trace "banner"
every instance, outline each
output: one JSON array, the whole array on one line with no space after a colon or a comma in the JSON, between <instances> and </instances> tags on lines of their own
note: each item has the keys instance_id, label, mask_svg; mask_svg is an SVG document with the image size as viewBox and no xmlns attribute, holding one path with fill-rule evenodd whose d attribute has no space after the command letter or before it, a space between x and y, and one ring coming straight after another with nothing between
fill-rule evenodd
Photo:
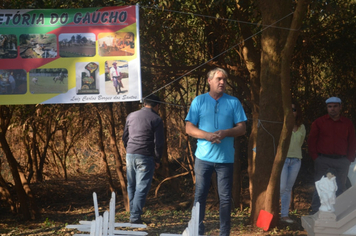
<instances>
[{"instance_id":1,"label":"banner","mask_svg":"<svg viewBox=\"0 0 356 236\"><path fill-rule=\"evenodd\" d=\"M130 6L77 9L15 10L0 10L0 105L21 104L87 103L137 101L142 99L140 60L139 29L139 11L137 6Z\"/></svg>"}]
</instances>

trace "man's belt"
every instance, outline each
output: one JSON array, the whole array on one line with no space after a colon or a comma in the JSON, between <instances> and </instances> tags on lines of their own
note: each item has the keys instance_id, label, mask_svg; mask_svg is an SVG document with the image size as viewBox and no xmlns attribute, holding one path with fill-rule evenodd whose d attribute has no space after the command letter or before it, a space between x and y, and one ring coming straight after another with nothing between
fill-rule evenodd
<instances>
[{"instance_id":1,"label":"man's belt","mask_svg":"<svg viewBox=\"0 0 356 236\"><path fill-rule=\"evenodd\" d=\"M319 156L321 156L335 159L344 158L347 156L345 155L332 155L326 154L318 153Z\"/></svg>"}]
</instances>

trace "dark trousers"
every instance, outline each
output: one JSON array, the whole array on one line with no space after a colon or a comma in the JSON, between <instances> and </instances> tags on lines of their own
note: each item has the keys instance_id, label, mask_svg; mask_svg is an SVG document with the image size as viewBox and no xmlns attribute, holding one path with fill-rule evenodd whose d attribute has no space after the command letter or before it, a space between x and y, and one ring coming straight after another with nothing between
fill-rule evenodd
<instances>
[{"instance_id":1,"label":"dark trousers","mask_svg":"<svg viewBox=\"0 0 356 236\"><path fill-rule=\"evenodd\" d=\"M322 178L322 176L327 174L327 169L332 168L336 170L336 180L338 188L337 193L336 191L336 196L338 196L346 190L346 184L350 163L351 163L347 157L337 158L331 158L319 155L317 159L316 158L314 164L315 176L314 181L316 182ZM311 206L312 209L311 214L314 214L319 211L320 204L320 200L316 189L315 188L313 195Z\"/></svg>"},{"instance_id":2,"label":"dark trousers","mask_svg":"<svg viewBox=\"0 0 356 236\"><path fill-rule=\"evenodd\" d=\"M199 221L200 221L199 228L199 235L204 235L205 229L204 221L205 213L206 201L210 186L211 180L212 175L215 170L217 177L218 192L220 205L219 211L220 215L220 236L230 236L231 220L231 198L232 194L233 174L233 163L215 163L202 160L196 157L195 162L195 167L194 167L196 179L195 190L195 196L194 203L199 202L200 206Z\"/></svg>"}]
</instances>

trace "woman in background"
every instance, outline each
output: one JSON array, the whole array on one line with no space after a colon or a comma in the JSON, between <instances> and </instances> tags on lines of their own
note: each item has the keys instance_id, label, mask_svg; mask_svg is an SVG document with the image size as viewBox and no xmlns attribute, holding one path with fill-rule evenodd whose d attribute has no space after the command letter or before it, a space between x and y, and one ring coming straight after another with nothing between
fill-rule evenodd
<instances>
[{"instance_id":1,"label":"woman in background","mask_svg":"<svg viewBox=\"0 0 356 236\"><path fill-rule=\"evenodd\" d=\"M302 115L300 107L296 102L293 102L292 107L294 118L295 116L295 121L291 137L290 144L285 162L282 170L280 182L280 187L281 209L281 221L288 223L293 223L293 220L289 218L289 207L291 199L291 193L296 179L301 166L302 152L301 148L305 138L306 132L305 127L302 123Z\"/></svg>"}]
</instances>

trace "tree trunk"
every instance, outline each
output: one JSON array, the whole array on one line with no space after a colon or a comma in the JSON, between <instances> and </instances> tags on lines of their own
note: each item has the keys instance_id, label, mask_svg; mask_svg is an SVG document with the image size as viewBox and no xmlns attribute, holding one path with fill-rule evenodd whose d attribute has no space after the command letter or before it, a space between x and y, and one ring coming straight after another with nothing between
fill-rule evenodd
<instances>
[{"instance_id":1,"label":"tree trunk","mask_svg":"<svg viewBox=\"0 0 356 236\"><path fill-rule=\"evenodd\" d=\"M56 131L56 127L52 132L51 130L52 122L48 120L46 124L48 126L44 128L46 129L45 136L45 140L43 145L43 151L40 156L40 160L37 172L36 180L40 182L44 181L43 180L43 171L47 154L48 149L50 144L50 141L52 137L55 133ZM65 172L65 180L66 178L66 170ZM65 169L65 166L64 167Z\"/></svg>"},{"instance_id":2,"label":"tree trunk","mask_svg":"<svg viewBox=\"0 0 356 236\"><path fill-rule=\"evenodd\" d=\"M193 183L195 186L196 181L195 177L194 166L195 161L194 156L195 156L192 149L189 139L189 138L186 134L186 139L188 150L187 160L189 168L192 178Z\"/></svg>"},{"instance_id":3,"label":"tree trunk","mask_svg":"<svg viewBox=\"0 0 356 236\"><path fill-rule=\"evenodd\" d=\"M299 34L299 30L295 31L291 30L289 33L284 47L281 54L281 88L283 105L284 117L284 122L283 127L280 138L276 156L271 175L270 182L267 189L266 206L266 211L272 211L272 199L279 197L279 191L275 196L273 195L276 191L272 192L272 188L279 189L279 183L277 186L275 181L272 182L273 179L280 179L280 175L289 147L290 139L294 124L294 119L291 108L291 96L290 92L291 88L290 77L290 72L291 58L295 44ZM307 3L303 0L299 0L297 7L294 13L294 17L290 28L293 29L300 29L302 21L306 11ZM278 212L274 216L275 221L278 219ZM277 223L274 221L274 225Z\"/></svg>"},{"instance_id":4,"label":"tree trunk","mask_svg":"<svg viewBox=\"0 0 356 236\"><path fill-rule=\"evenodd\" d=\"M242 183L241 174L241 170L240 153L239 148L240 150L240 138L235 138L234 143L235 148L234 165L233 180L232 197L233 203L233 207L232 209L239 207L241 211L242 210L240 206L241 192Z\"/></svg>"},{"instance_id":5,"label":"tree trunk","mask_svg":"<svg viewBox=\"0 0 356 236\"><path fill-rule=\"evenodd\" d=\"M282 91L281 90L281 52L286 39L287 33L285 30L270 27L262 32L261 39L261 73L260 77L261 83L259 119L257 133L255 168L252 178L253 186L252 197L251 218L254 224L257 220L260 210L265 210L277 216L279 212L279 174L271 172L278 170L274 163L277 152L277 144L279 141L283 123ZM290 13L291 5L291 1L285 1L271 0L269 1L259 1L259 5L262 16L262 24L283 27L289 27L290 18L284 18ZM269 183L274 183L274 184L268 188Z\"/></svg>"},{"instance_id":6,"label":"tree trunk","mask_svg":"<svg viewBox=\"0 0 356 236\"><path fill-rule=\"evenodd\" d=\"M290 58L292 54L298 34L296 31L287 31L281 32L281 29L270 28L263 31L261 41L262 46L261 65L261 82L260 105L259 120L257 134L257 152L255 162L255 170L252 176L253 188L252 195L251 220L256 223L260 210L266 210L274 215L273 219L271 223L271 227L275 226L279 218L279 187L280 175L288 148L293 125L293 118L291 110L290 75L289 67L290 65ZM287 27L293 29L298 29L301 23L303 13L302 8L307 5L302 1L298 1L297 9L294 13L293 19L288 15L291 8L291 2L287 1L259 1L262 15L262 24L274 26Z\"/></svg>"},{"instance_id":7,"label":"tree trunk","mask_svg":"<svg viewBox=\"0 0 356 236\"><path fill-rule=\"evenodd\" d=\"M29 202L31 217L35 219L40 219L41 215L34 197L32 193L32 191L29 185L29 183L25 175L21 169L20 165L18 163L18 170L21 181Z\"/></svg>"},{"instance_id":8,"label":"tree trunk","mask_svg":"<svg viewBox=\"0 0 356 236\"><path fill-rule=\"evenodd\" d=\"M9 186L4 179L1 174L0 174L0 201L6 202L10 207L10 211L13 213L16 213L16 205L12 198L10 191L10 187ZM0 163L0 173L1 173L1 161Z\"/></svg>"},{"instance_id":9,"label":"tree trunk","mask_svg":"<svg viewBox=\"0 0 356 236\"><path fill-rule=\"evenodd\" d=\"M98 144L101 155L105 164L106 173L109 185L110 191L110 192L114 192L115 190L109 165L107 160L107 156L105 150L103 138L104 134L103 133L103 125L102 118L98 109L96 110L99 123L98 140ZM96 108L98 108L98 106L96 103Z\"/></svg>"},{"instance_id":10,"label":"tree trunk","mask_svg":"<svg viewBox=\"0 0 356 236\"><path fill-rule=\"evenodd\" d=\"M32 168L30 171L29 180L31 180L33 175L35 177L35 181L38 182L38 166L39 168L38 161L37 142L37 125L35 124L35 120L33 117L31 120L32 134L32 136L31 141L32 139L31 152L31 158L33 165L32 163Z\"/></svg>"},{"instance_id":11,"label":"tree trunk","mask_svg":"<svg viewBox=\"0 0 356 236\"><path fill-rule=\"evenodd\" d=\"M6 139L6 132L10 123L11 117L12 117L12 113L11 109L7 106L0 106L0 133L0 143L9 165L15 185L15 189L17 193L20 204L20 210L25 220L30 220L31 216L30 209L28 204L26 192L25 191L17 168L18 164L12 153L9 145Z\"/></svg>"},{"instance_id":12,"label":"tree trunk","mask_svg":"<svg viewBox=\"0 0 356 236\"><path fill-rule=\"evenodd\" d=\"M115 160L116 171L118 175L119 180L123 196L124 205L126 211L129 211L129 205L127 189L127 185L126 180L124 176L123 164L122 161L117 142L118 141L116 136L115 127L114 116L113 107L113 103L108 103L109 105L108 113L110 128L110 133L109 131L110 137L110 144L112 147L113 153Z\"/></svg>"},{"instance_id":13,"label":"tree trunk","mask_svg":"<svg viewBox=\"0 0 356 236\"><path fill-rule=\"evenodd\" d=\"M260 83L260 58L261 56L259 50L256 49L254 39L249 39L244 42L243 47L243 51L242 51L245 63L250 76L250 101L252 113L252 125L251 132L249 137L248 146L248 164L249 184L249 188L250 196L253 196L254 183L252 180L255 174L255 166L256 152L252 150L256 147L257 133L258 121L259 109ZM250 3L247 1L240 1L237 6L238 11L237 13L243 21L249 21L250 17L247 10L250 6ZM246 39L253 35L252 27L242 23L241 28L243 39ZM252 207L252 201L250 201L250 210Z\"/></svg>"},{"instance_id":14,"label":"tree trunk","mask_svg":"<svg viewBox=\"0 0 356 236\"><path fill-rule=\"evenodd\" d=\"M170 175L169 166L168 156L167 147L167 142L165 142L161 160L161 165L160 170L161 168L160 174L165 178L166 178ZM166 112L167 107L162 105L161 104L160 109L161 117L164 122L163 121L164 127L164 134L166 138L167 136L167 110ZM162 92L164 95L164 91L165 91L163 88Z\"/></svg>"}]
</instances>

